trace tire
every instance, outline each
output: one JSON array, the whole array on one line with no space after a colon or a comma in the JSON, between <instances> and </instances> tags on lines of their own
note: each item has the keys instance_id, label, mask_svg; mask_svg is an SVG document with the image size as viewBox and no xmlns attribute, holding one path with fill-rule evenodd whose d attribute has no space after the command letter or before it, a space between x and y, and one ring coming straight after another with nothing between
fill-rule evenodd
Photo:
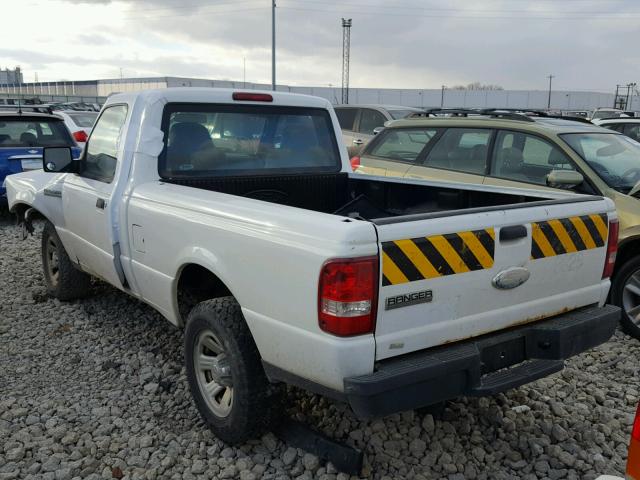
<instances>
[{"instance_id":1,"label":"tire","mask_svg":"<svg viewBox=\"0 0 640 480\"><path fill-rule=\"evenodd\" d=\"M68 301L84 297L89 293L91 284L91 277L87 274L77 269L71 261L65 250L53 224L47 221L43 229L41 254L46 287L48 294L62 301Z\"/></svg>"},{"instance_id":2,"label":"tire","mask_svg":"<svg viewBox=\"0 0 640 480\"><path fill-rule=\"evenodd\" d=\"M640 255L628 259L616 273L612 281L611 294L611 300L613 304L622 308L621 326L623 331L636 339L640 339Z\"/></svg>"},{"instance_id":3,"label":"tire","mask_svg":"<svg viewBox=\"0 0 640 480\"><path fill-rule=\"evenodd\" d=\"M201 417L218 438L229 444L237 444L258 436L271 426L277 412L278 389L269 383L263 369L259 353L241 312L240 306L232 296L203 301L195 306L188 316L185 334L185 356L187 377L192 395Z\"/></svg>"}]
</instances>

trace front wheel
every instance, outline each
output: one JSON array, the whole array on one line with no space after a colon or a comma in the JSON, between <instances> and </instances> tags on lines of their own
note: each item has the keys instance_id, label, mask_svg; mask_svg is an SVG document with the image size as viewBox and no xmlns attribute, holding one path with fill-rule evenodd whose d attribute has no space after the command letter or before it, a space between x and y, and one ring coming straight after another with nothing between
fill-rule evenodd
<instances>
[{"instance_id":1,"label":"front wheel","mask_svg":"<svg viewBox=\"0 0 640 480\"><path fill-rule=\"evenodd\" d=\"M66 301L72 300L86 296L90 290L91 279L89 275L77 269L71 261L59 237L53 224L47 221L44 227L42 235L42 261L46 286L48 294L60 300Z\"/></svg>"},{"instance_id":2,"label":"front wheel","mask_svg":"<svg viewBox=\"0 0 640 480\"><path fill-rule=\"evenodd\" d=\"M615 275L612 283L611 292L611 297L612 303L622 308L621 328L628 334L636 339L640 339L640 255L626 261Z\"/></svg>"},{"instance_id":3,"label":"front wheel","mask_svg":"<svg viewBox=\"0 0 640 480\"><path fill-rule=\"evenodd\" d=\"M204 301L196 305L189 315L185 333L185 356L187 377L192 395L201 416L219 439L231 444L236 444L258 435L268 428L276 409L273 401L276 394L275 387L269 384L263 369L257 348L244 319L239 305L232 296Z\"/></svg>"}]
</instances>

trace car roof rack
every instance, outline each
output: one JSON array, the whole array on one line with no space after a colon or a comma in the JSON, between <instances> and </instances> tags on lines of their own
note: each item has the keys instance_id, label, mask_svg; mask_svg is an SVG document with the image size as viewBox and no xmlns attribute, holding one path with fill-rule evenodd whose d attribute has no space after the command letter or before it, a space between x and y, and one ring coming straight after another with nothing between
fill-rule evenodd
<instances>
[{"instance_id":1,"label":"car roof rack","mask_svg":"<svg viewBox=\"0 0 640 480\"><path fill-rule=\"evenodd\" d=\"M17 110L21 114L25 110L29 110L36 113L44 113L51 114L53 113L52 109L48 106L42 105L27 105L20 104L16 105L0 105L0 109L5 110Z\"/></svg>"},{"instance_id":2,"label":"car roof rack","mask_svg":"<svg viewBox=\"0 0 640 480\"><path fill-rule=\"evenodd\" d=\"M545 110L535 109L497 108L474 109L454 108L433 108L411 114L406 118L426 118L440 114L446 114L453 117L484 116L500 119L504 119L528 122L535 122L534 117L542 118L557 119L579 122L592 125L591 121L585 118L576 116L563 116L549 113ZM637 117L613 117L616 118L639 118Z\"/></svg>"},{"instance_id":3,"label":"car roof rack","mask_svg":"<svg viewBox=\"0 0 640 480\"><path fill-rule=\"evenodd\" d=\"M432 109L428 109L423 112L417 112L408 116L407 118L426 118L440 114L447 114L454 117L483 116L529 122L535 121L527 116L528 111L525 111L513 109L496 109L492 108L488 109L466 109L462 108L458 109L454 108L434 108Z\"/></svg>"},{"instance_id":4,"label":"car roof rack","mask_svg":"<svg viewBox=\"0 0 640 480\"><path fill-rule=\"evenodd\" d=\"M495 109L483 109L479 110L479 114L484 115L495 118L512 120L528 122L534 122L533 118L530 118L528 114L536 114L539 112L534 111L515 109L507 109L497 108Z\"/></svg>"},{"instance_id":5,"label":"car roof rack","mask_svg":"<svg viewBox=\"0 0 640 480\"><path fill-rule=\"evenodd\" d=\"M478 109L452 108L430 108L420 112L415 112L411 114L405 118L417 118L424 117L435 116L439 114L445 114L453 116L465 117L469 115L478 115Z\"/></svg>"},{"instance_id":6,"label":"car roof rack","mask_svg":"<svg viewBox=\"0 0 640 480\"><path fill-rule=\"evenodd\" d=\"M593 125L594 125L591 121L586 118L577 116L573 116L549 115L545 115L547 116L543 116L543 118L547 118L564 120L571 121Z\"/></svg>"}]
</instances>

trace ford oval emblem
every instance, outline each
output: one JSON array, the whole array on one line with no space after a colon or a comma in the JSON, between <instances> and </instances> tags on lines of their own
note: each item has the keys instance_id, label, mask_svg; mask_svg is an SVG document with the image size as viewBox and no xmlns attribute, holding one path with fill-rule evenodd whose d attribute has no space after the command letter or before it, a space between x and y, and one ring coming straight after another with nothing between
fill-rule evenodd
<instances>
[{"instance_id":1,"label":"ford oval emblem","mask_svg":"<svg viewBox=\"0 0 640 480\"><path fill-rule=\"evenodd\" d=\"M492 283L495 288L507 290L515 288L526 282L530 276L529 270L523 267L512 267L498 273L493 279Z\"/></svg>"}]
</instances>

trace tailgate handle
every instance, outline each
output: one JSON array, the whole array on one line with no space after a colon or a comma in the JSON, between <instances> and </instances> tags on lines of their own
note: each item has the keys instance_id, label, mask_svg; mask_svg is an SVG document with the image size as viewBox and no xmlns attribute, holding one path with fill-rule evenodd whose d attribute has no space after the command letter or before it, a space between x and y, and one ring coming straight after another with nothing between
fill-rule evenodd
<instances>
[{"instance_id":1,"label":"tailgate handle","mask_svg":"<svg viewBox=\"0 0 640 480\"><path fill-rule=\"evenodd\" d=\"M499 237L501 242L509 241L527 237L527 228L523 225L515 225L513 226L503 227L500 229L500 233Z\"/></svg>"}]
</instances>

